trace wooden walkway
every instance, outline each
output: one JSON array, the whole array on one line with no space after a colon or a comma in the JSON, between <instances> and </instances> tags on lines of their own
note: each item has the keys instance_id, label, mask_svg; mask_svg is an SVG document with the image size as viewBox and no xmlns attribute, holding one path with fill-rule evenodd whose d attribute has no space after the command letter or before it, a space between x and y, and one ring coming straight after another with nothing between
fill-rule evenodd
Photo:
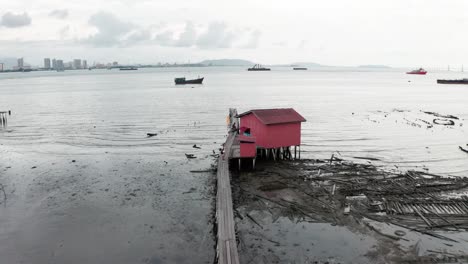
<instances>
[{"instance_id":1,"label":"wooden walkway","mask_svg":"<svg viewBox=\"0 0 468 264\"><path fill-rule=\"evenodd\" d=\"M219 264L239 264L239 258L238 254L235 230L235 224L233 210L232 195L230 181L229 164L229 160L231 153L231 148L237 133L229 132L228 136L224 145L224 154L221 154L218 161L217 180L216 212L217 228L217 256Z\"/></svg>"}]
</instances>

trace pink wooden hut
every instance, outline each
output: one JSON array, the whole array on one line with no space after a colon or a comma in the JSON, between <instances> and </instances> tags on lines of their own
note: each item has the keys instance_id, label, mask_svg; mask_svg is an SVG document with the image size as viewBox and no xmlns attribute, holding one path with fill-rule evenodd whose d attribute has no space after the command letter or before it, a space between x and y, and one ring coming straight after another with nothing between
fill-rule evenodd
<instances>
[{"instance_id":1,"label":"pink wooden hut","mask_svg":"<svg viewBox=\"0 0 468 264\"><path fill-rule=\"evenodd\" d=\"M272 155L274 159L279 158L292 158L290 147L294 145L294 158L296 158L296 147L300 146L301 142L301 123L306 121L304 117L303 117L292 108L285 108L283 109L261 109L251 110L238 115L237 117L240 118L240 131L241 135L254 137L256 147L260 150L260 154L268 157Z\"/></svg>"}]
</instances>

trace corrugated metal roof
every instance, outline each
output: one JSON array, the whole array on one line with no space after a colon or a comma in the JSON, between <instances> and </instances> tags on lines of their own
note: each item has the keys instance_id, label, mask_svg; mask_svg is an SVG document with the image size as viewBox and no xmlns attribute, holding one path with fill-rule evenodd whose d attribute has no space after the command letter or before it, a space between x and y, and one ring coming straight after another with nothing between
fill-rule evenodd
<instances>
[{"instance_id":1,"label":"corrugated metal roof","mask_svg":"<svg viewBox=\"0 0 468 264\"><path fill-rule=\"evenodd\" d=\"M248 111L238 115L238 117L247 116L245 115L254 114L264 125L278 124L291 123L304 122L307 120L303 117L292 108L284 108L282 109L257 109Z\"/></svg>"}]
</instances>

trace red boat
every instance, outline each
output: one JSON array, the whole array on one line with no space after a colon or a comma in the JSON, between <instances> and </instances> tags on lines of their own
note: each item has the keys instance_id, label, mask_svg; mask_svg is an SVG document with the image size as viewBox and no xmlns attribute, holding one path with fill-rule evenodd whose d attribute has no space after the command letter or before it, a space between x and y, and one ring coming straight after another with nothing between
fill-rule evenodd
<instances>
[{"instance_id":1,"label":"red boat","mask_svg":"<svg viewBox=\"0 0 468 264\"><path fill-rule=\"evenodd\" d=\"M413 74L424 75L428 72L422 68L419 68L419 69L408 72L406 73L409 74Z\"/></svg>"}]
</instances>

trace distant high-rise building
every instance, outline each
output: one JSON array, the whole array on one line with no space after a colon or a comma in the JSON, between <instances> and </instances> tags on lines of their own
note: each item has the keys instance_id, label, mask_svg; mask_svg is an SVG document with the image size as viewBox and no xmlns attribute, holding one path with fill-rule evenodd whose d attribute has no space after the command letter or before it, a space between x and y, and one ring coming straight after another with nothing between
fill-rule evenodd
<instances>
[{"instance_id":1,"label":"distant high-rise building","mask_svg":"<svg viewBox=\"0 0 468 264\"><path fill-rule=\"evenodd\" d=\"M83 69L87 69L88 68L87 63L87 61L85 60L83 60Z\"/></svg>"},{"instance_id":2,"label":"distant high-rise building","mask_svg":"<svg viewBox=\"0 0 468 264\"><path fill-rule=\"evenodd\" d=\"M63 71L64 69L64 65L63 60L57 60L56 63L56 70L59 71Z\"/></svg>"},{"instance_id":3,"label":"distant high-rise building","mask_svg":"<svg viewBox=\"0 0 468 264\"><path fill-rule=\"evenodd\" d=\"M24 60L23 58L19 58L17 61L18 66L17 64L18 69L23 69L24 67Z\"/></svg>"},{"instance_id":4,"label":"distant high-rise building","mask_svg":"<svg viewBox=\"0 0 468 264\"><path fill-rule=\"evenodd\" d=\"M0 63L0 71L3 71L4 69L4 63Z\"/></svg>"},{"instance_id":5,"label":"distant high-rise building","mask_svg":"<svg viewBox=\"0 0 468 264\"><path fill-rule=\"evenodd\" d=\"M52 61L52 69L57 70L57 60L54 58Z\"/></svg>"},{"instance_id":6,"label":"distant high-rise building","mask_svg":"<svg viewBox=\"0 0 468 264\"><path fill-rule=\"evenodd\" d=\"M118 66L118 62L116 61L115 60L112 64L112 66Z\"/></svg>"},{"instance_id":7,"label":"distant high-rise building","mask_svg":"<svg viewBox=\"0 0 468 264\"><path fill-rule=\"evenodd\" d=\"M82 67L81 63L81 59L74 59L73 62L73 69L81 69Z\"/></svg>"},{"instance_id":8,"label":"distant high-rise building","mask_svg":"<svg viewBox=\"0 0 468 264\"><path fill-rule=\"evenodd\" d=\"M50 58L44 58L44 68L46 69L50 69L51 67L51 63Z\"/></svg>"}]
</instances>

